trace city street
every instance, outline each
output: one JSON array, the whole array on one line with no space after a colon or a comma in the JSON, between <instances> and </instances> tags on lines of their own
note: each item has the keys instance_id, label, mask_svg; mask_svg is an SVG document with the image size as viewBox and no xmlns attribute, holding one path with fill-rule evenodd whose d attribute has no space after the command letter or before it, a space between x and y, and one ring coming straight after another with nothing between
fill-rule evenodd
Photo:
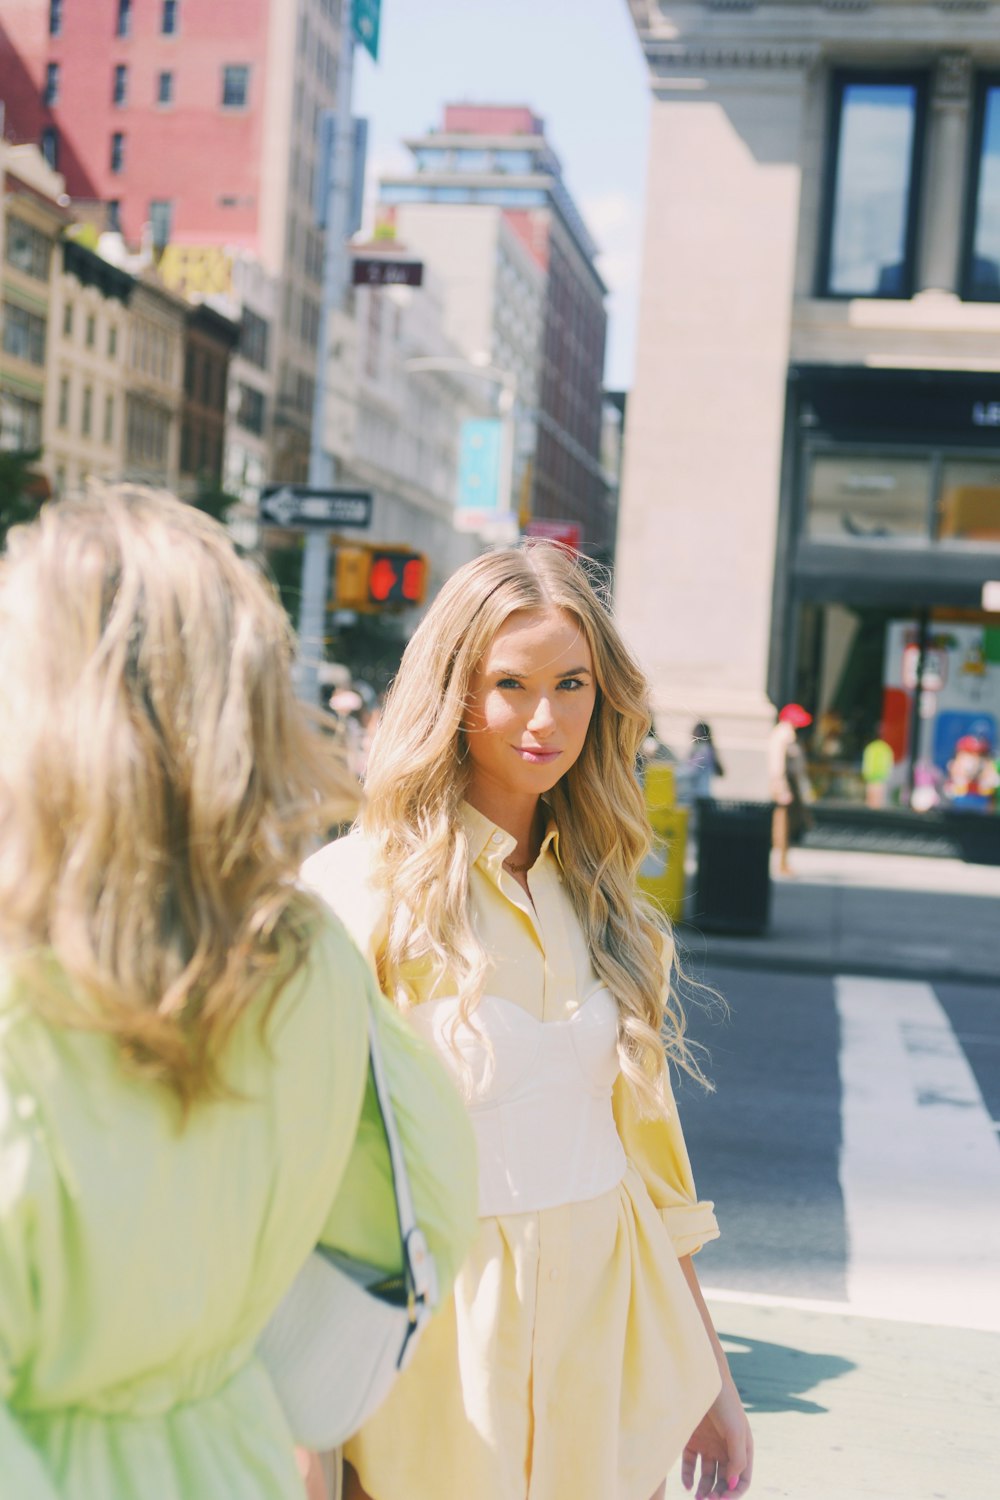
<instances>
[{"instance_id":1,"label":"city street","mask_svg":"<svg viewBox=\"0 0 1000 1500\"><path fill-rule=\"evenodd\" d=\"M710 960L696 975L725 995L731 1014L694 1013L691 1031L708 1046L716 1095L706 1096L689 1083L680 1088L679 1101L700 1190L717 1200L723 1237L699 1256L698 1268L754 1424L758 1453L754 1491L763 1496L944 1500L981 1486L993 1467L1000 1381L1000 985L780 971L723 966ZM683 1493L675 1475L667 1494Z\"/></svg>"}]
</instances>

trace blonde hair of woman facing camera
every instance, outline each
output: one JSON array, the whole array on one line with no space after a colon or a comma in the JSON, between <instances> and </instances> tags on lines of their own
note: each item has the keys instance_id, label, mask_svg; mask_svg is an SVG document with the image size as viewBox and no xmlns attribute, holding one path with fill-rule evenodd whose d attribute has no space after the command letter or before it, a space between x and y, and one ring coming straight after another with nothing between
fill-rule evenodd
<instances>
[{"instance_id":1,"label":"blonde hair of woman facing camera","mask_svg":"<svg viewBox=\"0 0 1000 1500\"><path fill-rule=\"evenodd\" d=\"M450 578L407 647L370 755L364 813L355 832L310 859L304 878L333 904L371 960L384 991L433 1044L463 1090L480 1146L480 1233L447 1306L384 1407L348 1446L348 1492L381 1500L607 1500L650 1500L683 1450L683 1480L703 1494L743 1495L752 1476L750 1432L691 1267L691 1253L717 1232L711 1204L698 1201L672 1100L666 1059L697 1073L668 981L673 944L634 890L650 837L634 763L648 729L647 686L582 564L558 546L540 543L483 555Z\"/></svg>"},{"instance_id":2,"label":"blonde hair of woman facing camera","mask_svg":"<svg viewBox=\"0 0 1000 1500\"><path fill-rule=\"evenodd\" d=\"M254 1349L259 1332L311 1248L322 1238L394 1267L399 1247L371 1227L371 1211L392 1215L381 1163L368 1170L355 1138L367 1110L367 1012L375 1004L390 1053L410 1070L410 1104L459 1149L457 1165L433 1177L433 1238L447 1278L465 1247L474 1191L461 1104L431 1056L413 1045L340 925L295 883L299 864L318 833L357 805L353 786L295 700L289 676L293 637L274 591L237 556L222 527L167 495L123 488L49 506L33 526L13 532L0 571L0 1465L4 1492L21 1500L177 1500L178 1495L239 1495L241 1500L301 1500L303 1489L285 1421ZM416 1172L417 1192L428 1201L427 1173Z\"/></svg>"}]
</instances>

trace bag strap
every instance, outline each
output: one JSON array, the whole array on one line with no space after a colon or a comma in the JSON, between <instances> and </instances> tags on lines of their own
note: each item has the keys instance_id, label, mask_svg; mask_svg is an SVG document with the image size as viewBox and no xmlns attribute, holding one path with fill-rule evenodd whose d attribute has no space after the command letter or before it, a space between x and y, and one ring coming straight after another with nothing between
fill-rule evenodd
<instances>
[{"instance_id":1,"label":"bag strap","mask_svg":"<svg viewBox=\"0 0 1000 1500\"><path fill-rule=\"evenodd\" d=\"M424 1323L438 1304L436 1268L425 1237L416 1220L408 1174L385 1069L374 1004L368 1004L369 1057L370 1068L388 1145L394 1196L408 1290L411 1332Z\"/></svg>"}]
</instances>

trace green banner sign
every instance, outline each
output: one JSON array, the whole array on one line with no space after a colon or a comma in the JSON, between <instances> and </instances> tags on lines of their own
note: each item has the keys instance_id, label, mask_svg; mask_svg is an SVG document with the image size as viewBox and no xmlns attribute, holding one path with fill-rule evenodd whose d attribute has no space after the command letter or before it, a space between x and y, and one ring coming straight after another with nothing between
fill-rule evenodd
<instances>
[{"instance_id":1,"label":"green banner sign","mask_svg":"<svg viewBox=\"0 0 1000 1500\"><path fill-rule=\"evenodd\" d=\"M352 0L351 24L354 37L369 53L377 62L380 24L380 8L381 0Z\"/></svg>"}]
</instances>

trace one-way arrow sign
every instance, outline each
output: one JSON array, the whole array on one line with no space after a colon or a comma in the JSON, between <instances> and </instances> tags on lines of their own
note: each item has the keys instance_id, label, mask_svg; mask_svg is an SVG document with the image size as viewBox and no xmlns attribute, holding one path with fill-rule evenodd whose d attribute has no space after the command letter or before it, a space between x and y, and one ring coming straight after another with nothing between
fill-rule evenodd
<instances>
[{"instance_id":1,"label":"one-way arrow sign","mask_svg":"<svg viewBox=\"0 0 1000 1500\"><path fill-rule=\"evenodd\" d=\"M289 484L264 486L261 493L259 511L261 521L290 529L320 527L365 529L370 525L372 510L372 494L368 491L346 488L321 489Z\"/></svg>"}]
</instances>

